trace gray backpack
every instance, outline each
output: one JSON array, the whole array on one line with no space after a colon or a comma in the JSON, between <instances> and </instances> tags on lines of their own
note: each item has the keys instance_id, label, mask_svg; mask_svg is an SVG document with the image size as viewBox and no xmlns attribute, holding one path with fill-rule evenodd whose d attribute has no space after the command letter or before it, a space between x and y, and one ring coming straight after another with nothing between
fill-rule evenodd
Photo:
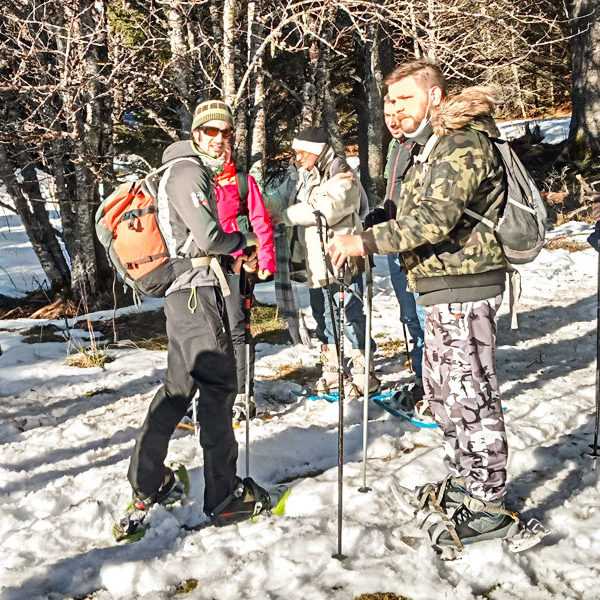
<instances>
[{"instance_id":1,"label":"gray backpack","mask_svg":"<svg viewBox=\"0 0 600 600\"><path fill-rule=\"evenodd\" d=\"M495 231L496 235L502 246L505 255L511 264L525 264L534 260L543 248L547 226L547 210L539 190L531 176L506 140L488 137L500 160L503 167L506 187L506 194L496 223L467 208L464 213L480 221ZM415 160L425 162L439 138L434 134L429 139L421 152Z\"/></svg>"}]
</instances>

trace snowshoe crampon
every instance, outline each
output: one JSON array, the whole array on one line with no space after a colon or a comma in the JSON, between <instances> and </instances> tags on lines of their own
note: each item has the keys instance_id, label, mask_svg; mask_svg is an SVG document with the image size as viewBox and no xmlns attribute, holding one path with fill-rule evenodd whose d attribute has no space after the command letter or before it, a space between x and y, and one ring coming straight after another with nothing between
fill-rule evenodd
<instances>
[{"instance_id":1,"label":"snowshoe crampon","mask_svg":"<svg viewBox=\"0 0 600 600\"><path fill-rule=\"evenodd\" d=\"M147 514L145 511L140 511L139 516L132 513L123 516L118 522L113 524L112 530L112 534L116 542L134 542L143 538L147 530L150 526L150 523L145 521L145 518Z\"/></svg>"},{"instance_id":2,"label":"snowshoe crampon","mask_svg":"<svg viewBox=\"0 0 600 600\"><path fill-rule=\"evenodd\" d=\"M508 550L515 553L526 550L538 544L544 537L550 533L550 530L543 525L538 519L532 518L526 521L520 517L519 526L519 530L517 534L511 538L507 539Z\"/></svg>"}]
</instances>

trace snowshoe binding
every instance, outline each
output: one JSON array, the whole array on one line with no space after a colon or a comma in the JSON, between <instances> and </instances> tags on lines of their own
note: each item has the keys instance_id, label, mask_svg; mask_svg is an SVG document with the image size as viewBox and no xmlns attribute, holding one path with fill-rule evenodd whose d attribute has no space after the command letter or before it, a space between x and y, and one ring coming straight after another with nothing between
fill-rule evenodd
<instances>
[{"instance_id":1,"label":"snowshoe binding","mask_svg":"<svg viewBox=\"0 0 600 600\"><path fill-rule=\"evenodd\" d=\"M435 483L429 483L417 487L412 490L398 485L392 485L391 490L397 501L410 512L414 515L420 512L443 512L450 518L456 509L462 504L464 500L469 494L465 488L463 479L447 476L446 478Z\"/></svg>"},{"instance_id":2,"label":"snowshoe binding","mask_svg":"<svg viewBox=\"0 0 600 600\"><path fill-rule=\"evenodd\" d=\"M136 541L142 538L150 526L150 522L147 518L149 512L152 507L158 504L169 507L183 500L189 493L189 478L185 465L171 465L166 474L164 483L155 493L145 498L141 498L134 493L132 501L128 506L125 513L113 527L112 533L117 542L125 541L130 542Z\"/></svg>"},{"instance_id":3,"label":"snowshoe binding","mask_svg":"<svg viewBox=\"0 0 600 600\"><path fill-rule=\"evenodd\" d=\"M233 490L226 499L208 515L215 526L223 526L241 521L255 518L260 514L266 511L276 515L283 514L286 500L290 492L289 488L283 484L268 491L259 485L251 478L238 479Z\"/></svg>"}]
</instances>

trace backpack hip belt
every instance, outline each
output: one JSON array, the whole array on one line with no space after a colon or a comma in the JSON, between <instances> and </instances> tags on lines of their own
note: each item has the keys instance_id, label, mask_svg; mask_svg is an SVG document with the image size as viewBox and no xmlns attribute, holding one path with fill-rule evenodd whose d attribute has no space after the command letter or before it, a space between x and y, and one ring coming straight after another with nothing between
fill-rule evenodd
<instances>
[{"instance_id":1,"label":"backpack hip belt","mask_svg":"<svg viewBox=\"0 0 600 600\"><path fill-rule=\"evenodd\" d=\"M224 297L228 296L231 294L224 271L218 259L213 256L202 256L204 257L189 258L193 267L210 267L218 280Z\"/></svg>"}]
</instances>

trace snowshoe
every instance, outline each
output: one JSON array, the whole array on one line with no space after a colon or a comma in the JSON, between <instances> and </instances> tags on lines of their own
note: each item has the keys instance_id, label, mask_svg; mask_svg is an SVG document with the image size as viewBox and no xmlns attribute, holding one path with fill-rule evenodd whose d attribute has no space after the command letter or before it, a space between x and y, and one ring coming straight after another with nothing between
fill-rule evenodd
<instances>
[{"instance_id":1,"label":"snowshoe","mask_svg":"<svg viewBox=\"0 0 600 600\"><path fill-rule=\"evenodd\" d=\"M215 526L222 526L254 518L266 511L276 514L282 514L285 507L285 502L291 490L284 485L280 485L269 491L258 485L252 478L248 477L242 480L238 478L235 487L228 497L208 515Z\"/></svg>"},{"instance_id":2,"label":"snowshoe","mask_svg":"<svg viewBox=\"0 0 600 600\"><path fill-rule=\"evenodd\" d=\"M424 392L422 380L416 376L413 380L400 387L394 394L394 400L396 403L396 408L411 417L423 422L434 423L434 416L430 408L428 400L424 396Z\"/></svg>"},{"instance_id":3,"label":"snowshoe","mask_svg":"<svg viewBox=\"0 0 600 600\"><path fill-rule=\"evenodd\" d=\"M494 539L506 540L509 551L516 552L523 551L536 545L549 531L536 519L525 522L519 513L507 510L501 500L493 501L484 501L469 495L455 511L450 519L444 518L440 519L438 523L428 527L427 532L434 550L440 554L443 560L453 560L458 558L466 545Z\"/></svg>"},{"instance_id":4,"label":"snowshoe","mask_svg":"<svg viewBox=\"0 0 600 600\"><path fill-rule=\"evenodd\" d=\"M148 513L152 507L157 504L169 507L183 500L189 493L189 478L185 465L171 465L162 486L153 494L145 498L140 498L134 494L131 502L128 506L125 513L113 527L112 533L117 542L126 541L130 542L139 540L144 536L151 523L147 518Z\"/></svg>"},{"instance_id":5,"label":"snowshoe","mask_svg":"<svg viewBox=\"0 0 600 600\"><path fill-rule=\"evenodd\" d=\"M394 416L407 421L421 428L434 428L438 427L426 401L422 400L417 410L415 410L415 406L411 404L407 407L405 400L406 396L402 390L379 395L372 398L375 404Z\"/></svg>"}]
</instances>

